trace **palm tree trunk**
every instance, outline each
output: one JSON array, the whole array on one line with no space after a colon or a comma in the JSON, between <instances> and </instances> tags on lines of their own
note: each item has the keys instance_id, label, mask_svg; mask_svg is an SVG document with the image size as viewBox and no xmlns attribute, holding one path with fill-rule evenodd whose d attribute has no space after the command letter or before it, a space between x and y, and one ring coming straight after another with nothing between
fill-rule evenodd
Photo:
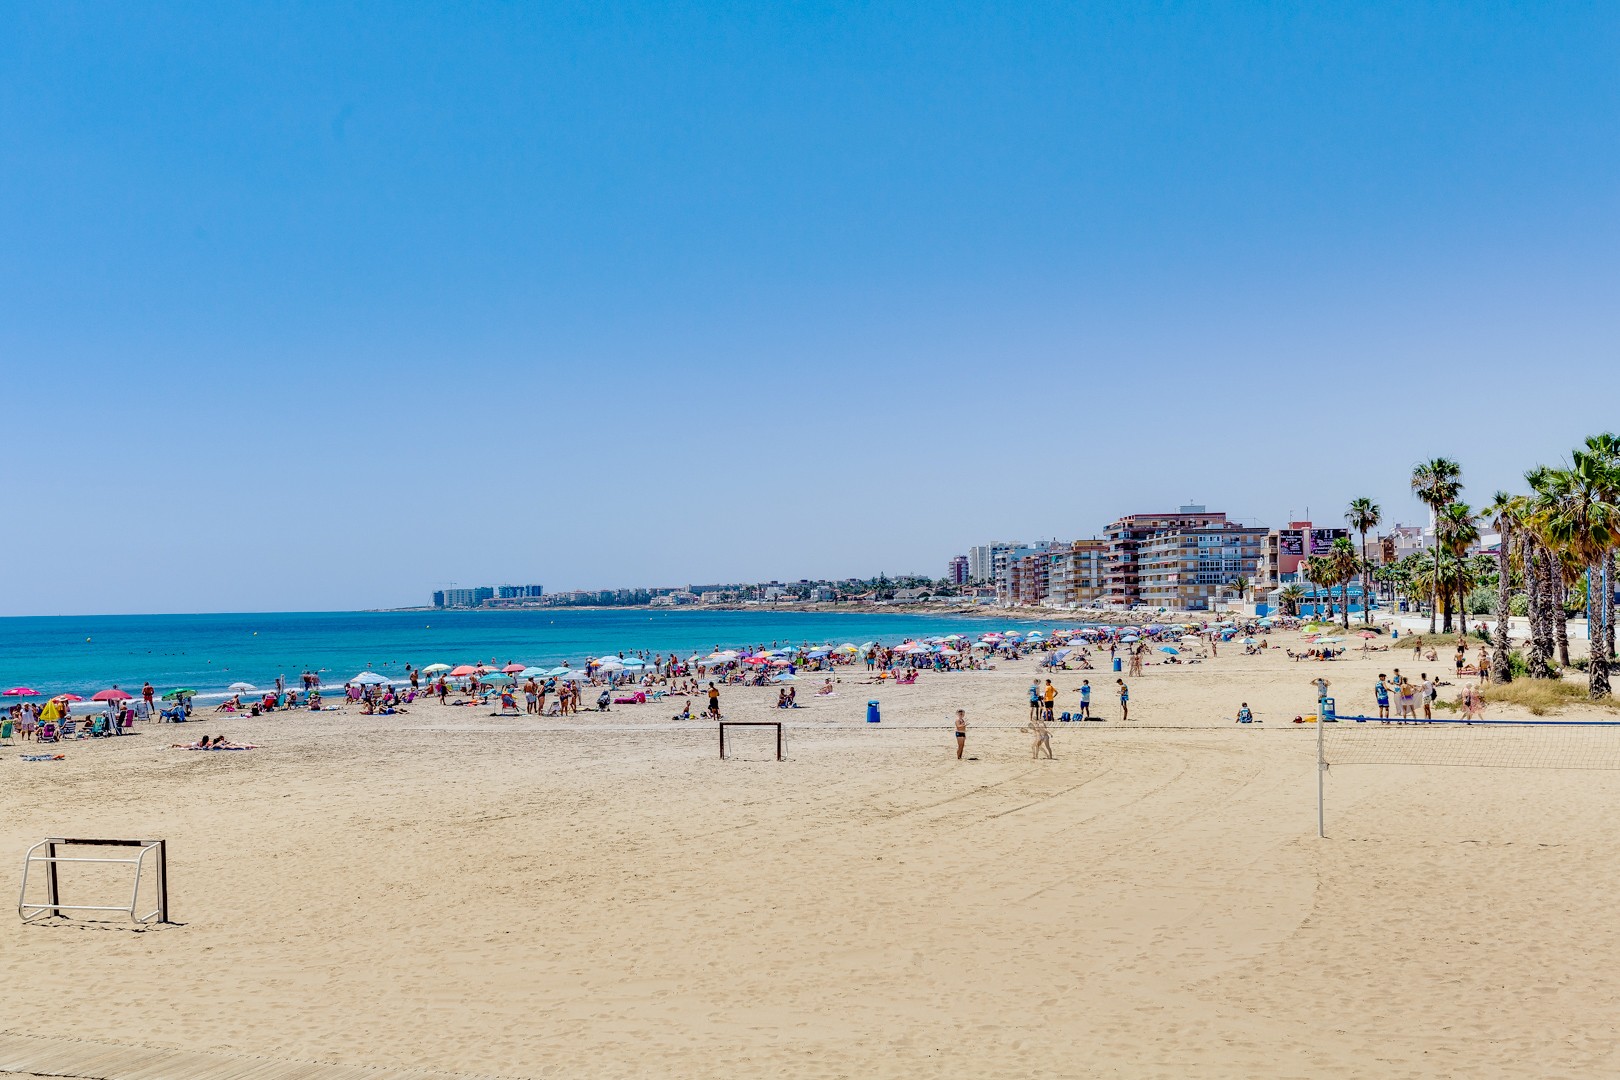
<instances>
[{"instance_id":1,"label":"palm tree trunk","mask_svg":"<svg viewBox=\"0 0 1620 1080\"><path fill-rule=\"evenodd\" d=\"M1442 632L1450 634L1453 630L1453 615L1452 602L1453 592L1449 585L1443 590L1443 615Z\"/></svg>"},{"instance_id":2,"label":"palm tree trunk","mask_svg":"<svg viewBox=\"0 0 1620 1080\"><path fill-rule=\"evenodd\" d=\"M1461 575L1462 568L1459 563L1459 578L1457 587L1459 622L1459 633L1465 638L1468 632L1466 603L1468 598L1463 586L1463 579Z\"/></svg>"},{"instance_id":3,"label":"palm tree trunk","mask_svg":"<svg viewBox=\"0 0 1620 1080\"><path fill-rule=\"evenodd\" d=\"M1429 528L1434 530L1434 589L1429 590L1429 634L1434 633L1434 616L1440 614L1440 508L1436 506L1429 508Z\"/></svg>"},{"instance_id":4,"label":"palm tree trunk","mask_svg":"<svg viewBox=\"0 0 1620 1080\"><path fill-rule=\"evenodd\" d=\"M1370 581L1370 564L1367 557L1366 536L1366 530L1361 530L1361 549L1362 563L1360 568L1361 572L1361 577L1363 612L1363 619L1364 625L1370 625L1371 621L1369 597Z\"/></svg>"},{"instance_id":5,"label":"palm tree trunk","mask_svg":"<svg viewBox=\"0 0 1620 1080\"><path fill-rule=\"evenodd\" d=\"M1498 620L1494 635L1491 665L1491 678L1493 683L1501 684L1511 681L1512 675L1509 660L1509 638L1508 625L1511 595L1510 536L1508 527L1504 524L1500 531L1499 548L1499 579L1496 612Z\"/></svg>"},{"instance_id":6,"label":"palm tree trunk","mask_svg":"<svg viewBox=\"0 0 1620 1080\"><path fill-rule=\"evenodd\" d=\"M1546 585L1542 571L1538 542L1531 536L1526 536L1522 542L1523 559L1528 601L1527 609L1531 629L1530 674L1533 679L1551 678L1550 659L1551 646L1546 603Z\"/></svg>"},{"instance_id":7,"label":"palm tree trunk","mask_svg":"<svg viewBox=\"0 0 1620 1080\"><path fill-rule=\"evenodd\" d=\"M1605 559L1605 573L1603 603L1601 609L1604 616L1604 635L1607 654L1612 666L1615 656L1615 636L1614 617L1615 607L1613 597L1615 581L1615 556L1612 551Z\"/></svg>"},{"instance_id":8,"label":"palm tree trunk","mask_svg":"<svg viewBox=\"0 0 1620 1080\"><path fill-rule=\"evenodd\" d=\"M1589 696L1593 701L1609 697L1611 692L1609 676L1609 658L1605 640L1605 635L1601 630L1594 635L1591 626L1591 618L1589 615L1588 632L1590 648L1588 662ZM1598 560L1597 572L1594 576L1597 582L1601 583L1607 560L1607 555ZM1588 607L1596 607L1602 605L1592 605L1591 586L1588 591Z\"/></svg>"},{"instance_id":9,"label":"palm tree trunk","mask_svg":"<svg viewBox=\"0 0 1620 1080\"><path fill-rule=\"evenodd\" d=\"M1553 627L1557 649L1559 666L1564 669L1570 667L1568 636L1567 590L1562 577L1562 569L1558 561L1549 552L1547 556L1549 565L1548 569L1552 584L1553 604Z\"/></svg>"},{"instance_id":10,"label":"palm tree trunk","mask_svg":"<svg viewBox=\"0 0 1620 1080\"><path fill-rule=\"evenodd\" d=\"M1353 575L1344 578L1341 584L1341 594L1342 622L1343 628L1347 631L1349 627L1348 592L1348 587Z\"/></svg>"}]
</instances>

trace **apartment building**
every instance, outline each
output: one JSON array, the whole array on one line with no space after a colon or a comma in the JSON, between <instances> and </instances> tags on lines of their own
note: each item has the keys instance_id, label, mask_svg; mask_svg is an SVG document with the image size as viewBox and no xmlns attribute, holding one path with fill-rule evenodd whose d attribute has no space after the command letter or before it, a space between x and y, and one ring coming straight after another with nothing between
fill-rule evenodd
<instances>
[{"instance_id":1,"label":"apartment building","mask_svg":"<svg viewBox=\"0 0 1620 1080\"><path fill-rule=\"evenodd\" d=\"M1172 513L1130 514L1110 524L1105 531L1106 554L1103 569L1103 597L1105 603L1127 607L1139 604L1185 610L1208 610L1212 601L1231 588L1239 578L1254 578L1266 528L1246 527L1228 520L1225 512L1210 512L1202 505L1184 505Z\"/></svg>"},{"instance_id":2,"label":"apartment building","mask_svg":"<svg viewBox=\"0 0 1620 1080\"><path fill-rule=\"evenodd\" d=\"M1104 594L1104 572L1108 550L1108 544L1100 539L1076 540L1046 554L1048 562L1047 590L1043 600L1046 604L1060 607L1097 605Z\"/></svg>"}]
</instances>

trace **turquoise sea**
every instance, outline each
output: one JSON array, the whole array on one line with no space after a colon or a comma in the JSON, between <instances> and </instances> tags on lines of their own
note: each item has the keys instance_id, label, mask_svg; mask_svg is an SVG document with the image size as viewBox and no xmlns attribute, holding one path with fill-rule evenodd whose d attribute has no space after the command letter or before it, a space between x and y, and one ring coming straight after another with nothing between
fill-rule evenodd
<instances>
[{"instance_id":1,"label":"turquoise sea","mask_svg":"<svg viewBox=\"0 0 1620 1080\"><path fill-rule=\"evenodd\" d=\"M690 652L761 644L898 642L908 637L982 633L994 629L1052 629L1059 625L969 616L805 612L617 609L543 609L519 611L438 611L26 617L0 618L0 690L23 685L47 694L72 691L86 697L113 684L134 692L147 679L160 691L185 685L210 695L239 680L267 689L280 674L296 687L302 670L320 671L324 682L339 684L366 668L390 677L404 677L405 664L515 662L547 666L616 651Z\"/></svg>"}]
</instances>

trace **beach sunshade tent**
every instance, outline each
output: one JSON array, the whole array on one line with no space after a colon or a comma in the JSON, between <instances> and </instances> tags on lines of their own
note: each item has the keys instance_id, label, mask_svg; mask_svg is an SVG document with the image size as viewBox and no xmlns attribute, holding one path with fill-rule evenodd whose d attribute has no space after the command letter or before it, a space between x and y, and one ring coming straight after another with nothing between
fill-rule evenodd
<instances>
[{"instance_id":1,"label":"beach sunshade tent","mask_svg":"<svg viewBox=\"0 0 1620 1080\"><path fill-rule=\"evenodd\" d=\"M358 674L348 681L362 685L380 685L388 683L389 679L369 670Z\"/></svg>"},{"instance_id":2,"label":"beach sunshade tent","mask_svg":"<svg viewBox=\"0 0 1620 1080\"><path fill-rule=\"evenodd\" d=\"M99 691L92 696L91 700L96 701L114 701L129 700L133 696L117 688L112 688Z\"/></svg>"},{"instance_id":3,"label":"beach sunshade tent","mask_svg":"<svg viewBox=\"0 0 1620 1080\"><path fill-rule=\"evenodd\" d=\"M447 672L452 670L451 666L443 663L435 663L419 669L423 672L431 674L441 672Z\"/></svg>"}]
</instances>

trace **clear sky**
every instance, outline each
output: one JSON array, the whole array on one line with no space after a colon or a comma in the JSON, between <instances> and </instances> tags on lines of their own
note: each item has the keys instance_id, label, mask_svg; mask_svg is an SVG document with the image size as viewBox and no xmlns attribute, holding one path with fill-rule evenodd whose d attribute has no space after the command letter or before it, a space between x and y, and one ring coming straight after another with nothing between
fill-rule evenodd
<instances>
[{"instance_id":1,"label":"clear sky","mask_svg":"<svg viewBox=\"0 0 1620 1080\"><path fill-rule=\"evenodd\" d=\"M988 538L1090 535L1118 514L1196 501L1266 525L1304 514L1336 523L1348 498L1374 496L1392 520L1422 517L1405 484L1417 458L1456 456L1476 503L1590 432L1620 427L1620 6L1602 3L749 4L41 3L0 1L0 476L5 496L0 614L339 608L417 603L442 583L543 582L548 589L942 570L946 558Z\"/></svg>"}]
</instances>

